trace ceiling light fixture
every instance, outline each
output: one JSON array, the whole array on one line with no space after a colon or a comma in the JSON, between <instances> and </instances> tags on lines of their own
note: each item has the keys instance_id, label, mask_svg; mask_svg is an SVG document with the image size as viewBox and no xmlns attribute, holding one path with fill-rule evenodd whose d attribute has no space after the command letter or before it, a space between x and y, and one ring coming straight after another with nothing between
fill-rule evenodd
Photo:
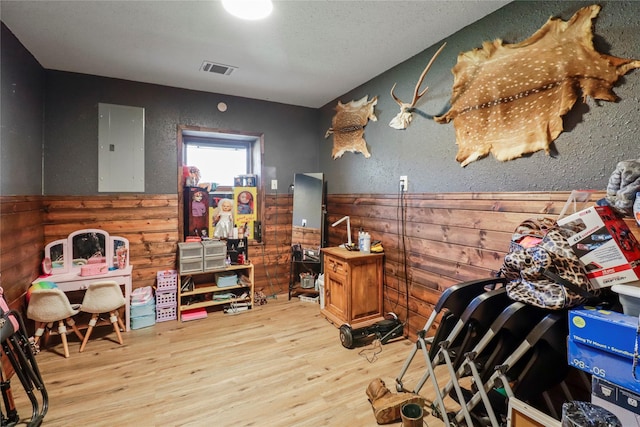
<instances>
[{"instance_id":1,"label":"ceiling light fixture","mask_svg":"<svg viewBox=\"0 0 640 427\"><path fill-rule=\"evenodd\" d=\"M226 11L236 17L247 20L257 20L265 18L272 12L273 5L271 0L222 0L222 4Z\"/></svg>"}]
</instances>

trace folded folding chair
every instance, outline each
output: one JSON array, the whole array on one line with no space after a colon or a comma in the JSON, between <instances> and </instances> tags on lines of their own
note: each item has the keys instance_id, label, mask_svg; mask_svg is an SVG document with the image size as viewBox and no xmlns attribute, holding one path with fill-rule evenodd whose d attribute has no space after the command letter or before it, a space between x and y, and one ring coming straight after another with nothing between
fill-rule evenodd
<instances>
[{"instance_id":1,"label":"folded folding chair","mask_svg":"<svg viewBox=\"0 0 640 427\"><path fill-rule=\"evenodd\" d=\"M513 396L526 402L529 398L545 393L549 388L559 384L564 380L569 370L566 358L567 316L565 311L549 313L542 318L526 337L506 359L494 368L494 372L484 384L475 384L478 390L464 403L465 407L456 413L455 421L459 423L466 419L468 413L473 413L475 421L472 425L487 425L498 426L506 418L508 399ZM488 418L492 421L486 424L477 421Z\"/></svg>"},{"instance_id":2,"label":"folded folding chair","mask_svg":"<svg viewBox=\"0 0 640 427\"><path fill-rule=\"evenodd\" d=\"M430 344L431 346L429 356L433 357L438 350L437 346L431 345L433 342L438 342L447 337L463 313L467 308L472 300L479 295L506 283L506 279L499 277L494 277L460 283L452 286L445 290L439 299L425 325L418 333L418 338L416 344L407 358L396 380L396 388L398 392L405 391L402 380L415 356L421 348L425 350ZM441 315L440 323L435 335L432 337L427 337L428 332L432 327L439 315Z\"/></svg>"},{"instance_id":3,"label":"folded folding chair","mask_svg":"<svg viewBox=\"0 0 640 427\"><path fill-rule=\"evenodd\" d=\"M508 357L526 337L527 335L548 312L520 302L511 302L493 322L485 334L477 343L472 350L464 353L464 357L457 370L454 377L442 389L443 395L449 393L453 399L458 401L463 411L467 411L465 401L460 401L452 392L454 380L459 382L464 378L471 377L471 384L483 384L494 371L495 365ZM489 404L488 397L481 386L479 391L482 401L485 405ZM466 399L471 397L472 392L462 388L462 394ZM495 418L490 419L491 424L497 426L498 422ZM465 418L473 417L473 413L465 413ZM479 420L474 420L474 425L480 422Z\"/></svg>"},{"instance_id":4,"label":"folded folding chair","mask_svg":"<svg viewBox=\"0 0 640 427\"><path fill-rule=\"evenodd\" d=\"M34 356L33 350L20 314L15 311L9 309L2 295L2 288L0 288L0 345L1 352L9 362L16 375L19 379L32 405L32 415L27 424L28 427L36 427L41 425L48 409L48 396ZM20 420L13 399L9 380L0 363L0 389L5 412L0 409L0 425L9 427L17 425ZM40 400L36 395L36 390L40 393Z\"/></svg>"},{"instance_id":5,"label":"folded folding chair","mask_svg":"<svg viewBox=\"0 0 640 427\"><path fill-rule=\"evenodd\" d=\"M417 347L421 349L426 363L426 371L412 392L417 395L427 380L431 378L435 394L434 413L442 418L447 426L449 425L446 408L443 399L444 395L441 391L435 373L435 367L442 364L446 365L449 375L455 378L455 370L461 359L460 355L471 349L484 334L503 309L512 302L507 295L504 287L482 292L474 298L466 305L464 310L451 329L448 323L441 323L436 334L436 339L432 340L432 348L437 347L436 351L427 352L424 333L419 333ZM438 336L442 335L442 328L449 330L448 335L442 340L437 340ZM457 382L452 383L457 394L461 399L462 395Z\"/></svg>"},{"instance_id":6,"label":"folded folding chair","mask_svg":"<svg viewBox=\"0 0 640 427\"><path fill-rule=\"evenodd\" d=\"M473 299L447 337L441 341L432 344L439 347L433 358L425 359L427 370L416 387L416 393L420 390L428 378L431 377L438 405L434 410L434 414L441 417L448 426L448 417L445 406L440 404L448 393L441 390L438 382L433 373L436 366L445 364L456 398L460 401L464 399L463 394L458 382L453 380L456 376L456 370L462 362L464 354L472 349L488 330L493 322L506 307L513 302L508 296L505 288L499 288L482 294ZM467 422L471 425L471 418L468 417Z\"/></svg>"}]
</instances>

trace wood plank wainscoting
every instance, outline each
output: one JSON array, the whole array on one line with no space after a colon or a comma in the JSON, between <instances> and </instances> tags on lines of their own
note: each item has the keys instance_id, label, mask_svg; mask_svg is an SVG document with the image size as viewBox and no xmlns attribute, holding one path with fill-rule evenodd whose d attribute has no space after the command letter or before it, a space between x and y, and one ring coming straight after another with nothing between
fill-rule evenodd
<instances>
[{"instance_id":1,"label":"wood plank wainscoting","mask_svg":"<svg viewBox=\"0 0 640 427\"><path fill-rule=\"evenodd\" d=\"M371 233L372 240L381 240L385 250L384 310L396 312L401 319L406 319L408 288L409 337L415 339L415 333L423 327L442 291L453 284L491 275L500 267L512 232L518 223L527 218L542 215L557 216L571 192L510 192L506 193L483 193L407 194L402 202L407 207L402 216L397 195L373 194L328 195L326 224L330 224L346 215L350 216L353 236L360 227ZM176 268L176 251L178 240L178 196L173 194L157 195L128 195L1 197L0 202L0 282L4 288L9 302L19 304L30 283L38 274L44 245L77 229L95 227L129 239L134 288L153 285L157 271ZM256 288L269 296L287 293L292 226L292 195L266 195L263 219L263 243L252 243L249 249L251 259L255 266ZM326 227L328 246L335 246L346 241L346 227ZM632 218L627 220L637 237L638 228ZM592 201L602 197L603 191L592 195Z\"/></svg>"},{"instance_id":2,"label":"wood plank wainscoting","mask_svg":"<svg viewBox=\"0 0 640 427\"><path fill-rule=\"evenodd\" d=\"M46 197L44 201L44 235L46 243L61 238L74 230L84 228L99 228L105 230L111 234L127 238L130 243L130 261L133 266L133 288L155 285L156 272L176 268L176 258L177 244L180 240L178 222L178 195L151 195L113 196ZM256 289L262 289L266 294L287 292L288 263L291 235L291 220L292 198L288 196L268 197L266 202L265 223L263 227L264 245L252 242L249 249L250 260L255 264ZM270 278L274 282L273 287L269 282Z\"/></svg>"},{"instance_id":3,"label":"wood plank wainscoting","mask_svg":"<svg viewBox=\"0 0 640 427\"><path fill-rule=\"evenodd\" d=\"M3 289L5 299L11 308L21 310L23 303L23 296L33 279L39 275L42 257L44 236L43 231L42 196L2 196L0 200L0 285Z\"/></svg>"},{"instance_id":4,"label":"wood plank wainscoting","mask_svg":"<svg viewBox=\"0 0 640 427\"><path fill-rule=\"evenodd\" d=\"M369 232L372 240L381 240L385 250L384 273L384 311L394 312L404 321L409 313L408 327L404 329L410 339L415 340L417 332L423 328L443 290L460 282L491 276L501 267L514 228L522 221L530 217L549 216L557 219L571 192L512 192L508 193L471 193L411 194L404 196L405 214L401 215L397 195L327 195L327 223L331 224L345 215L350 215L352 233L356 236L360 227ZM333 246L346 242L346 227L328 227L328 245ZM634 234L640 240L640 230L632 218L625 219ZM591 197L592 203L604 196L605 192L596 192ZM402 229L402 215L405 219L404 233L398 234ZM407 311L407 289L409 294Z\"/></svg>"}]
</instances>

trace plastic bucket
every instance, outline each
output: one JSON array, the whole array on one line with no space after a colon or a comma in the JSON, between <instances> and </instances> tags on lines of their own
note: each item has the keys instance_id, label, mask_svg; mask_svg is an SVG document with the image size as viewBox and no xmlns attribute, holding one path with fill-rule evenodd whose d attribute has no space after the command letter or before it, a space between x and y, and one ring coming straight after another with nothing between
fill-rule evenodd
<instances>
[{"instance_id":1,"label":"plastic bucket","mask_svg":"<svg viewBox=\"0 0 640 427\"><path fill-rule=\"evenodd\" d=\"M403 424L402 423L403 427L423 427L423 410L421 406L415 403L407 403L402 406L401 411L401 416Z\"/></svg>"}]
</instances>

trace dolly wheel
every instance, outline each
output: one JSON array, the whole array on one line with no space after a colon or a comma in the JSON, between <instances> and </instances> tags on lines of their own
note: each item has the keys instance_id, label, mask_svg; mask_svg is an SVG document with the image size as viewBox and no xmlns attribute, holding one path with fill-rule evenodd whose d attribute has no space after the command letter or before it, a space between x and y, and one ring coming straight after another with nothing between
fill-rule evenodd
<instances>
[{"instance_id":1,"label":"dolly wheel","mask_svg":"<svg viewBox=\"0 0 640 427\"><path fill-rule=\"evenodd\" d=\"M351 327L348 325L342 325L339 330L340 330L340 340L342 344L345 348L352 349L353 347L353 337Z\"/></svg>"}]
</instances>

